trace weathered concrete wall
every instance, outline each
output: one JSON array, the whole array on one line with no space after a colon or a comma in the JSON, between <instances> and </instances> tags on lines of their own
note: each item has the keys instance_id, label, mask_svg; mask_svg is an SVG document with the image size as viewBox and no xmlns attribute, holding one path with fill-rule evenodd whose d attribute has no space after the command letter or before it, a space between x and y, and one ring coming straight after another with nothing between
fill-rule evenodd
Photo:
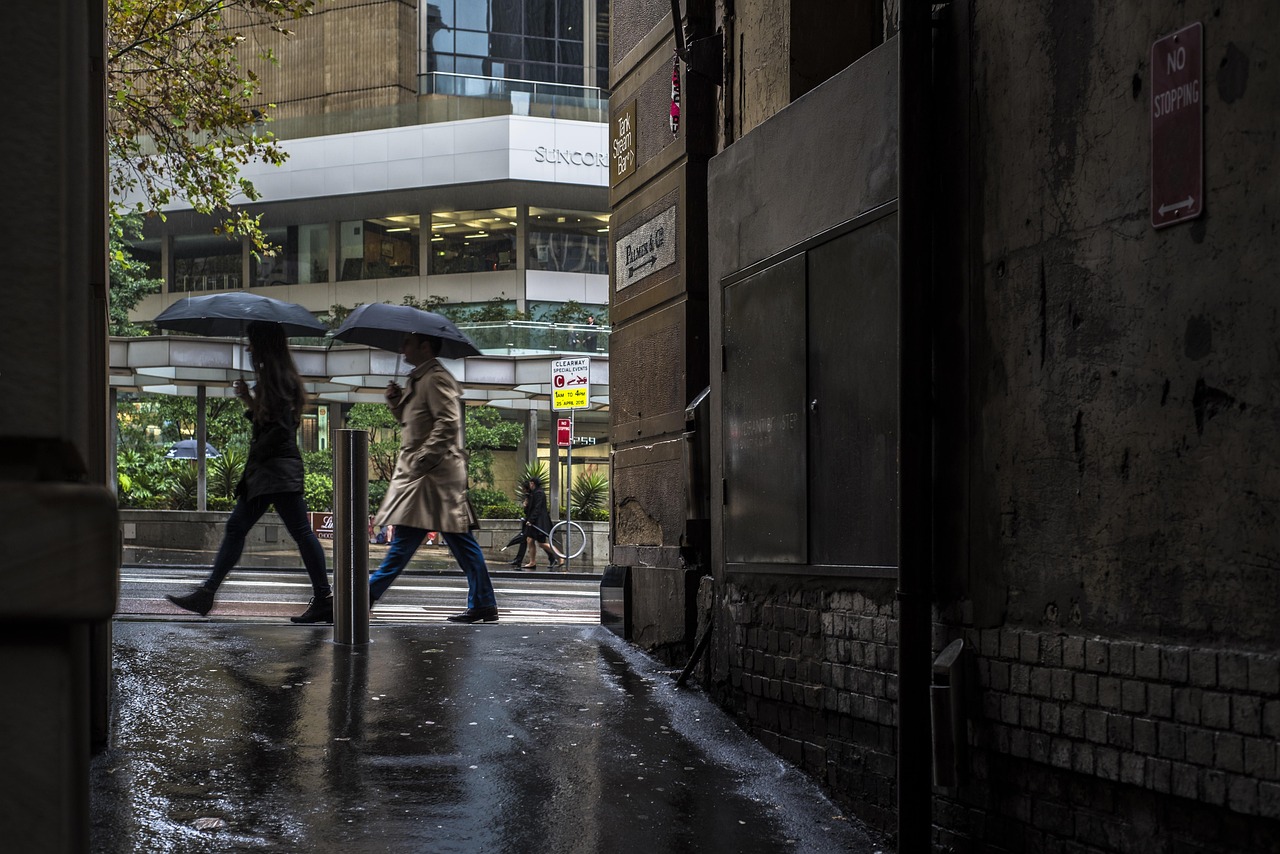
<instances>
[{"instance_id":1,"label":"weathered concrete wall","mask_svg":"<svg viewBox=\"0 0 1280 854\"><path fill-rule=\"evenodd\" d=\"M973 159L982 172L976 320L974 338L973 555L970 573L979 619L1137 637L1180 637L1274 648L1280 625L1275 509L1280 496L1280 414L1272 404L1280 368L1275 341L1280 292L1273 286L1280 184L1274 165L1280 81L1266 71L1273 33L1280 31L1280 8L1271 3L1229 9L1203 1L1162 9L1122 4L1089 10L1042 2L975 4L973 73L982 103ZM1149 225L1151 42L1198 19L1204 22L1205 214L1198 220L1156 231Z\"/></svg>"}]
</instances>

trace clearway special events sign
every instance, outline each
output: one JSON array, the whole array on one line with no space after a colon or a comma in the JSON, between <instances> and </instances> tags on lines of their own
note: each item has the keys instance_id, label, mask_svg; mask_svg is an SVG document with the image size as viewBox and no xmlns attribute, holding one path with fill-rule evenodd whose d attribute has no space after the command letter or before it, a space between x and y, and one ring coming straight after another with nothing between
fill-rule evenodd
<instances>
[{"instance_id":1,"label":"clearway special events sign","mask_svg":"<svg viewBox=\"0 0 1280 854\"><path fill-rule=\"evenodd\" d=\"M644 223L629 233L618 238L615 247L616 290L620 291L643 278L674 263L676 258L676 207L673 205L652 219Z\"/></svg>"},{"instance_id":2,"label":"clearway special events sign","mask_svg":"<svg viewBox=\"0 0 1280 854\"><path fill-rule=\"evenodd\" d=\"M589 391L590 359L586 357L576 357L552 361L551 366L552 408L556 410L572 410L589 408Z\"/></svg>"}]
</instances>

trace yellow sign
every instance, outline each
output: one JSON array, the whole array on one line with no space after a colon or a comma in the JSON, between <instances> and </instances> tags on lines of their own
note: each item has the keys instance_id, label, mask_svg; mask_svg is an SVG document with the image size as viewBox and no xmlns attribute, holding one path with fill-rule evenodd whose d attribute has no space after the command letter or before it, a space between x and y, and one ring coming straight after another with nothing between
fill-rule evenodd
<instances>
[{"instance_id":1,"label":"yellow sign","mask_svg":"<svg viewBox=\"0 0 1280 854\"><path fill-rule=\"evenodd\" d=\"M587 389L581 388L553 389L553 409L572 409L587 408L589 404Z\"/></svg>"}]
</instances>

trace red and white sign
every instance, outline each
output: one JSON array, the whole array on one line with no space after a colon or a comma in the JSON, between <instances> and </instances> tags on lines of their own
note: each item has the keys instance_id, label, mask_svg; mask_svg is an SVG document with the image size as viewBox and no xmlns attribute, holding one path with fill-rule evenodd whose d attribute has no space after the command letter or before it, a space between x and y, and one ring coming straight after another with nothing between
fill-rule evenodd
<instances>
[{"instance_id":1,"label":"red and white sign","mask_svg":"<svg viewBox=\"0 0 1280 854\"><path fill-rule=\"evenodd\" d=\"M1203 209L1203 28L1199 21L1153 42L1151 49L1152 88L1150 105L1151 129L1151 220L1153 227L1158 228L1198 217Z\"/></svg>"},{"instance_id":2,"label":"red and white sign","mask_svg":"<svg viewBox=\"0 0 1280 854\"><path fill-rule=\"evenodd\" d=\"M568 418L557 419L557 445L560 447L566 447L570 445L572 441L572 420Z\"/></svg>"}]
</instances>

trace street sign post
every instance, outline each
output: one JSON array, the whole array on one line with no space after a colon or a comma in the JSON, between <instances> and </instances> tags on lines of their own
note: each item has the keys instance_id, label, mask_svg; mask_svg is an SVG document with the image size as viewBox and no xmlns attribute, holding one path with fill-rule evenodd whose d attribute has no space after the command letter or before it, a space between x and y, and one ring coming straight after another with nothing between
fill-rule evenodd
<instances>
[{"instance_id":1,"label":"street sign post","mask_svg":"<svg viewBox=\"0 0 1280 854\"><path fill-rule=\"evenodd\" d=\"M566 492L565 519L567 524L572 521L572 443L573 411L589 407L590 357L577 357L552 361L551 369L552 405L554 410L568 410L570 418L558 420L558 442L566 447ZM563 558L566 572L570 567L569 546L571 542L571 526L566 524L565 554ZM567 421L567 436L565 428Z\"/></svg>"},{"instance_id":2,"label":"street sign post","mask_svg":"<svg viewBox=\"0 0 1280 854\"><path fill-rule=\"evenodd\" d=\"M1200 22L1196 22L1153 42L1150 56L1152 76L1150 116L1151 126L1151 223L1156 229L1198 217L1203 209L1203 29Z\"/></svg>"}]
</instances>

